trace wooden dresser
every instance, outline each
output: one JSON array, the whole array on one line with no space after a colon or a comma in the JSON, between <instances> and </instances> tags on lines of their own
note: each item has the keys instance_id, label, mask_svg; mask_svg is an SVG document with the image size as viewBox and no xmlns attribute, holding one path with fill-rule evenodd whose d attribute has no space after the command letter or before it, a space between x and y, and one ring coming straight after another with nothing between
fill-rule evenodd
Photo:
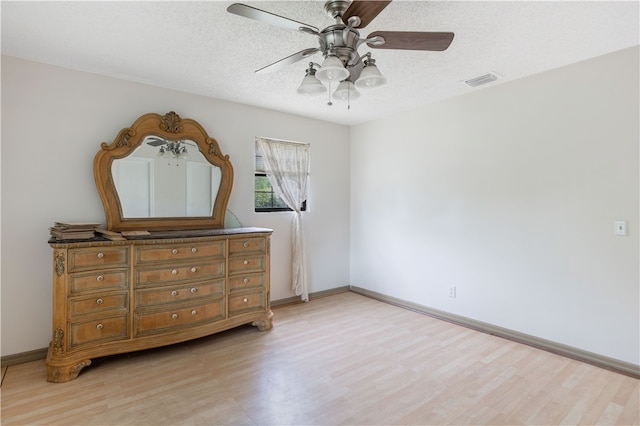
<instances>
[{"instance_id":1,"label":"wooden dresser","mask_svg":"<svg viewBox=\"0 0 640 426\"><path fill-rule=\"evenodd\" d=\"M93 358L162 346L205 336L244 324L252 324L262 331L272 328L272 313L270 309L270 229L258 228L219 229L152 232L147 236L121 241L95 239L88 241L49 241L53 251L53 314L52 337L46 361L48 382L65 382L75 379L83 367L90 365Z\"/></svg>"}]
</instances>

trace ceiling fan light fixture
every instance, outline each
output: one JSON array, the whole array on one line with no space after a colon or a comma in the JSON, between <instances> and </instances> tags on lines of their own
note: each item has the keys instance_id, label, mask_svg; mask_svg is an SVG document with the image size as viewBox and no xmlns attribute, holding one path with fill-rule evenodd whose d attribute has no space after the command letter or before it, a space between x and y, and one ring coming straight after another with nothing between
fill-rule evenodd
<instances>
[{"instance_id":1,"label":"ceiling fan light fixture","mask_svg":"<svg viewBox=\"0 0 640 426\"><path fill-rule=\"evenodd\" d=\"M355 86L359 88L365 88L376 87L384 85L387 81L386 77L383 76L375 64L375 60L370 58L369 58L364 61L364 68L361 73L359 79L355 82Z\"/></svg>"},{"instance_id":2,"label":"ceiling fan light fixture","mask_svg":"<svg viewBox=\"0 0 640 426\"><path fill-rule=\"evenodd\" d=\"M341 81L349 77L350 73L344 66L341 60L334 54L329 54L326 58L317 72L316 77L320 80L326 82Z\"/></svg>"},{"instance_id":3,"label":"ceiling fan light fixture","mask_svg":"<svg viewBox=\"0 0 640 426\"><path fill-rule=\"evenodd\" d=\"M188 158L189 154L185 144L181 141L166 141L161 146L160 144L157 154L158 157L165 157L170 158L183 159Z\"/></svg>"},{"instance_id":4,"label":"ceiling fan light fixture","mask_svg":"<svg viewBox=\"0 0 640 426\"><path fill-rule=\"evenodd\" d=\"M319 95L326 92L327 90L326 88L316 76L316 71L311 62L309 67L306 71L306 74L301 84L297 89L297 93L301 95L312 96Z\"/></svg>"},{"instance_id":5,"label":"ceiling fan light fixture","mask_svg":"<svg viewBox=\"0 0 640 426\"><path fill-rule=\"evenodd\" d=\"M349 80L343 80L338 86L336 90L333 95L335 99L347 101L354 100L358 99L361 95L360 92L356 89L355 85Z\"/></svg>"},{"instance_id":6,"label":"ceiling fan light fixture","mask_svg":"<svg viewBox=\"0 0 640 426\"><path fill-rule=\"evenodd\" d=\"M390 4L392 0L327 0L324 7L325 13L336 21L334 25L328 26L321 30L313 26L278 15L250 6L238 3L230 5L227 9L228 13L318 37L319 46L302 50L260 69L256 73L267 73L302 60L318 52L322 52L324 60L321 66L312 62L302 82L297 90L297 94L313 96L328 92L323 82L328 85L329 97L327 105L332 106L332 95L338 99L347 101L347 108L350 109L350 100L360 98L360 93L355 87L366 89L386 84L387 80L379 71L370 53L361 56L358 52L360 45L366 44L373 49L379 48L400 50L441 51L448 49L454 38L454 33L448 32L402 31L376 31L369 34L367 38L360 38L359 30L367 26ZM332 94L331 90L333 81L338 85L338 89Z\"/></svg>"},{"instance_id":7,"label":"ceiling fan light fixture","mask_svg":"<svg viewBox=\"0 0 640 426\"><path fill-rule=\"evenodd\" d=\"M188 150L187 152L186 146L182 145L178 150L177 158L182 159L188 158Z\"/></svg>"}]
</instances>

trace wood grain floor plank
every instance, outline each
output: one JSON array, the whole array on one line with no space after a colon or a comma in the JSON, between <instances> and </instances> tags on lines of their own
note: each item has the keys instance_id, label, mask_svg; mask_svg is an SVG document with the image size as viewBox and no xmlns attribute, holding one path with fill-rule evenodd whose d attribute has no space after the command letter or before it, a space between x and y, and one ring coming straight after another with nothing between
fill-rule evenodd
<instances>
[{"instance_id":1,"label":"wood grain floor plank","mask_svg":"<svg viewBox=\"0 0 640 426\"><path fill-rule=\"evenodd\" d=\"M308 303L274 308L274 330L259 333L254 327L244 326L209 337L167 347L95 360L77 379L67 383L47 383L44 360L8 367L2 387L1 415L3 425L383 425L471 424L512 425L599 424L638 425L640 421L639 380L483 333L464 328L352 293L343 293L313 300Z\"/></svg>"}]
</instances>

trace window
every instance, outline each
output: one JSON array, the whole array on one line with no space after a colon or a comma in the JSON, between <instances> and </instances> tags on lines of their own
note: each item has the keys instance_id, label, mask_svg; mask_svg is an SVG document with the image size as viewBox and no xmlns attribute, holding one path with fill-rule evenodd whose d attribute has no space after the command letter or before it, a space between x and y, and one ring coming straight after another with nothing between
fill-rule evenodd
<instances>
[{"instance_id":1,"label":"window","mask_svg":"<svg viewBox=\"0 0 640 426\"><path fill-rule=\"evenodd\" d=\"M255 211L258 212L281 211L292 211L281 198L276 195L266 173L260 173L256 172L255 179Z\"/></svg>"},{"instance_id":2,"label":"window","mask_svg":"<svg viewBox=\"0 0 640 426\"><path fill-rule=\"evenodd\" d=\"M256 141L255 150L255 180L254 184L255 194L255 212L267 212L288 211L292 211L283 199L277 195L266 173L264 159ZM307 207L307 201L305 200L302 205L301 211L306 211Z\"/></svg>"}]
</instances>

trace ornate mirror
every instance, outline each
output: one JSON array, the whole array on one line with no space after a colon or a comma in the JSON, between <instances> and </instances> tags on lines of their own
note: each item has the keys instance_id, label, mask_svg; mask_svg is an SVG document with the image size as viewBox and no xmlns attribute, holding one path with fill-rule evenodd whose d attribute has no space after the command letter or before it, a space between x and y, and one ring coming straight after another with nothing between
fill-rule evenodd
<instances>
[{"instance_id":1,"label":"ornate mirror","mask_svg":"<svg viewBox=\"0 0 640 426\"><path fill-rule=\"evenodd\" d=\"M94 160L94 177L104 208L108 230L116 231L145 230L150 231L219 228L224 227L225 213L233 182L233 169L228 156L222 155L216 140L208 136L202 126L194 120L181 118L173 111L163 116L153 113L146 114L137 119L131 127L122 129L111 144L103 142Z\"/></svg>"}]
</instances>

